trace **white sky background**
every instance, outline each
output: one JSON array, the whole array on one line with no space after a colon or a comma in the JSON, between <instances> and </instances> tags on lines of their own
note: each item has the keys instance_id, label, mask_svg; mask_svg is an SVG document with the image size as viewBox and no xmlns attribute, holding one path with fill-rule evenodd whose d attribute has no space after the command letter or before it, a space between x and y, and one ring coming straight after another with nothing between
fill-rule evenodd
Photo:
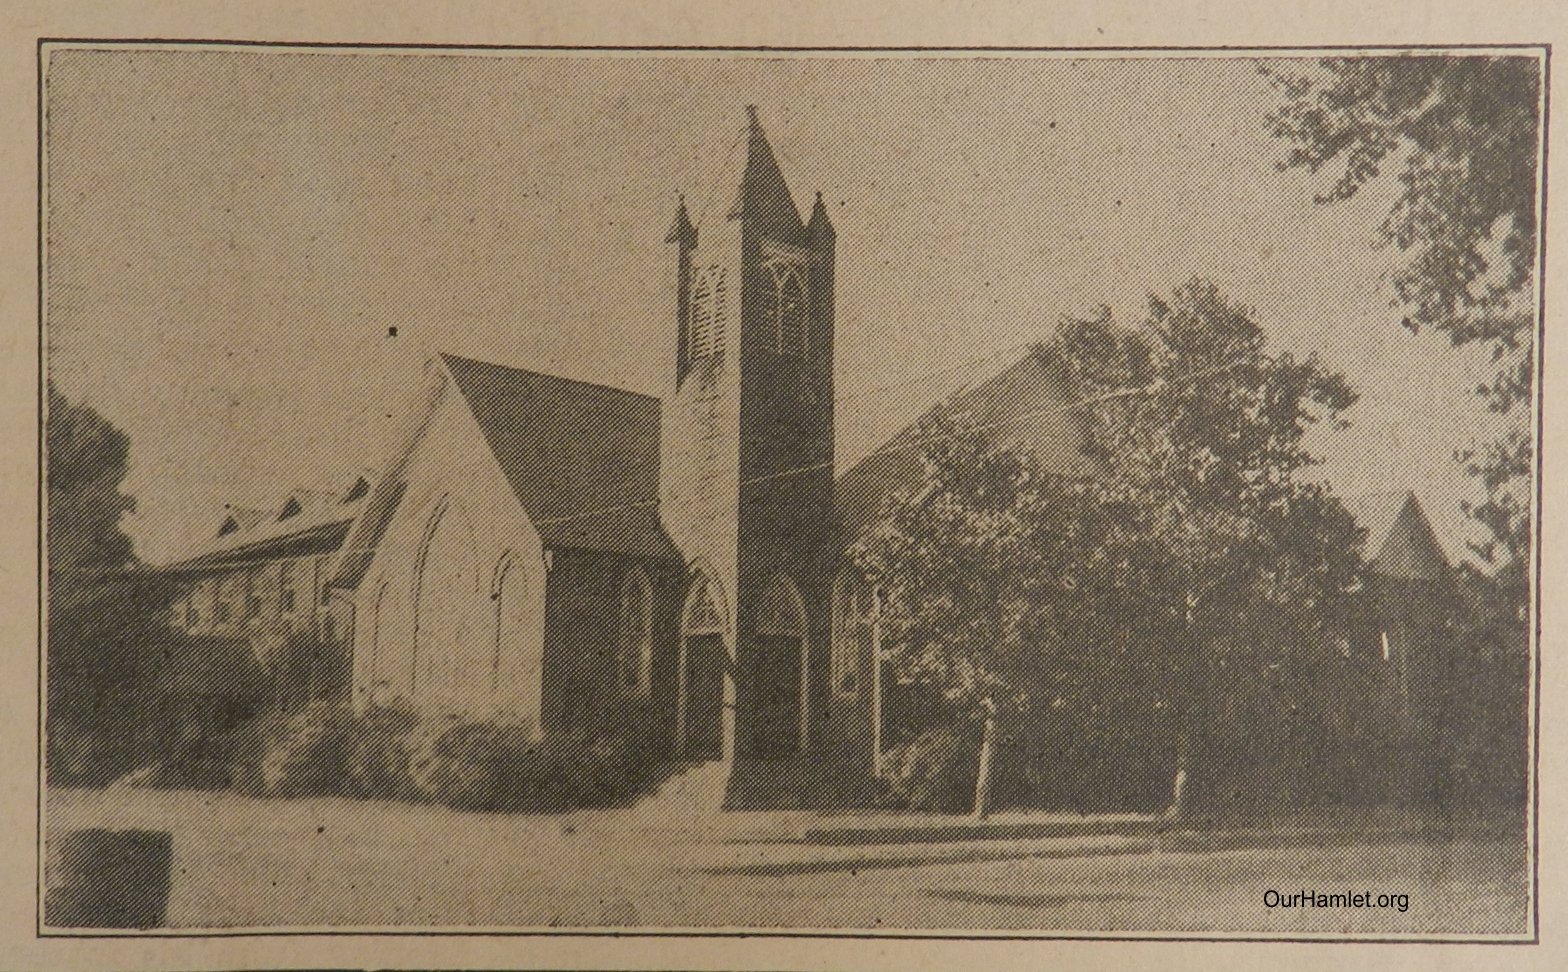
<instances>
[{"instance_id":1,"label":"white sky background","mask_svg":"<svg viewBox=\"0 0 1568 972\"><path fill-rule=\"evenodd\" d=\"M1197 274L1254 307L1279 348L1318 353L1360 390L1350 430L1314 440L1340 493L1415 488L1441 531L1462 528L1458 502L1475 491L1451 458L1492 420L1471 391L1488 370L1478 353L1400 329L1386 274L1396 254L1374 247L1388 192L1326 208L1311 203L1324 180L1273 170L1282 150L1263 123L1277 96L1250 59L1131 60L538 56L103 50L52 53L48 74L48 335L50 372L63 394L91 404L132 437L129 491L139 507L125 522L144 557L163 560L216 528L225 503L273 508L293 486L340 487L358 468L379 466L414 397L422 361L438 350L659 394L674 360L673 250L663 242L680 190L698 217L721 218L736 187L718 181L754 102L802 212L821 188L839 234L837 293L838 457L850 462L887 438L964 374L963 362L1048 334L1060 316L1108 304L1127 322L1140 318L1148 292L1165 293Z\"/></svg>"}]
</instances>

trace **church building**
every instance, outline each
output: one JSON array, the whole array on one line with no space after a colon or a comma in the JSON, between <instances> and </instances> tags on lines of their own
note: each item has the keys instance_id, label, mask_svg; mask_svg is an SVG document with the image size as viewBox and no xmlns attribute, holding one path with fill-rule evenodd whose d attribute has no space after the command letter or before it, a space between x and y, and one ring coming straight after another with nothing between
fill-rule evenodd
<instances>
[{"instance_id":1,"label":"church building","mask_svg":"<svg viewBox=\"0 0 1568 972\"><path fill-rule=\"evenodd\" d=\"M847 469L834 470L835 233L820 194L803 220L753 108L748 110L743 170L733 179L733 204L696 226L682 200L666 237L671 257L667 384L659 397L446 354L430 359L405 431L377 473L318 503L291 497L274 517L233 510L207 548L168 569L190 583L176 621L193 632L298 634L305 619L344 644L315 697L349 697L358 711L378 706L527 725L536 733L638 734L661 760L712 765L733 805L841 802L865 796L883 751L884 676L877 598L845 555L891 492L920 484L922 425L917 422ZM1046 470L1071 478L1096 474L1061 361L1037 346L976 373L931 410L967 416L999 445L1027 449ZM1351 510L1366 527L1379 616L1353 650L1382 658L1401 697L1410 698L1436 647L1411 605L1447 575L1448 563L1414 497L1402 494Z\"/></svg>"},{"instance_id":2,"label":"church building","mask_svg":"<svg viewBox=\"0 0 1568 972\"><path fill-rule=\"evenodd\" d=\"M744 166L730 208L709 225L694 226L682 200L668 234L671 256L669 379L660 398L444 354L428 363L422 400L345 538L328 585L354 606L352 698L358 706L395 705L525 722L543 733L651 726L676 760L794 761L869 781L876 752L871 598L841 570L834 492L834 231L821 198L803 221L754 110L749 110Z\"/></svg>"}]
</instances>

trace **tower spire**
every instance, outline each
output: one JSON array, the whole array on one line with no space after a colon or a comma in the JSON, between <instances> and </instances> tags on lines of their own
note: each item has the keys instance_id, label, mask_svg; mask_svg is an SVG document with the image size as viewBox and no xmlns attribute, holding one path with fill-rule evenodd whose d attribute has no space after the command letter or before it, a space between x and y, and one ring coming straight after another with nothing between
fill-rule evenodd
<instances>
[{"instance_id":1,"label":"tower spire","mask_svg":"<svg viewBox=\"0 0 1568 972\"><path fill-rule=\"evenodd\" d=\"M822 194L819 190L815 196L815 200L810 218L806 228L807 235L814 244L831 243L836 237L836 232L830 220L823 199Z\"/></svg>"},{"instance_id":2,"label":"tower spire","mask_svg":"<svg viewBox=\"0 0 1568 972\"><path fill-rule=\"evenodd\" d=\"M678 206L672 225L665 239L665 243L678 243L687 248L694 246L696 239L696 229L692 223L686 206L684 194L678 194Z\"/></svg>"},{"instance_id":3,"label":"tower spire","mask_svg":"<svg viewBox=\"0 0 1568 972\"><path fill-rule=\"evenodd\" d=\"M748 104L746 111L748 120L746 164L737 196L727 215L729 219L745 221L769 236L792 241L804 235L804 226L774 153L760 122L756 106Z\"/></svg>"}]
</instances>

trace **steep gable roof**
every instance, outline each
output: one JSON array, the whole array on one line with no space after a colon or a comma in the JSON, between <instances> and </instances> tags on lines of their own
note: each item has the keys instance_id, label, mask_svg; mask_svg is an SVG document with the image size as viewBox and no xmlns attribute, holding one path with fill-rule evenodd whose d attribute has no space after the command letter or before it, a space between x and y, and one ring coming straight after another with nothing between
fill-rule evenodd
<instances>
[{"instance_id":1,"label":"steep gable roof","mask_svg":"<svg viewBox=\"0 0 1568 972\"><path fill-rule=\"evenodd\" d=\"M1382 576L1403 579L1431 579L1439 576L1450 567L1443 547L1415 495L1408 490L1347 497L1341 501L1356 523L1367 532L1364 555L1371 570Z\"/></svg>"},{"instance_id":2,"label":"steep gable roof","mask_svg":"<svg viewBox=\"0 0 1568 972\"><path fill-rule=\"evenodd\" d=\"M1065 476L1086 476L1095 473L1095 464L1086 452L1087 432L1081 417L1070 407L1075 400L1064 368L1038 345L1017 359L1007 359L1000 370L979 372L881 447L836 477L835 504L840 527L849 538L859 535L875 519L885 498L898 490L916 486L925 474L920 451L924 420L943 412L959 415L985 432L997 446L1016 445L1027 449L1046 470Z\"/></svg>"},{"instance_id":3,"label":"steep gable roof","mask_svg":"<svg viewBox=\"0 0 1568 972\"><path fill-rule=\"evenodd\" d=\"M683 198L667 241L695 240L695 234L724 221L741 222L764 237L787 244L805 245L810 238L773 148L761 125L755 106L748 106L746 126L697 180L689 199Z\"/></svg>"},{"instance_id":4,"label":"steep gable roof","mask_svg":"<svg viewBox=\"0 0 1568 972\"><path fill-rule=\"evenodd\" d=\"M662 528L658 517L660 406L657 398L623 390L450 355L440 357L519 502L547 545L677 560L678 552Z\"/></svg>"}]
</instances>

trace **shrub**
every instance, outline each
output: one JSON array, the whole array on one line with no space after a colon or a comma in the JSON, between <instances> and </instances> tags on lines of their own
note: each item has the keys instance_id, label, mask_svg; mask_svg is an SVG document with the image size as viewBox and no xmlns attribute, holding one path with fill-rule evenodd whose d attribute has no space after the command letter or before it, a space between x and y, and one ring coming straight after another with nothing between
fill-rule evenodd
<instances>
[{"instance_id":1,"label":"shrub","mask_svg":"<svg viewBox=\"0 0 1568 972\"><path fill-rule=\"evenodd\" d=\"M606 806L624 802L642 789L650 764L639 746L626 736L586 737L579 735L556 740L546 747L547 759L560 768L561 791L557 801L579 806Z\"/></svg>"},{"instance_id":2,"label":"shrub","mask_svg":"<svg viewBox=\"0 0 1568 972\"><path fill-rule=\"evenodd\" d=\"M442 724L427 724L413 734L419 738L410 745L409 777L415 790L424 798L450 806L473 810L551 811L612 805L626 801L648 783L650 763L640 744L627 736L598 736L585 732L564 733L539 739L528 725L450 720Z\"/></svg>"},{"instance_id":3,"label":"shrub","mask_svg":"<svg viewBox=\"0 0 1568 972\"><path fill-rule=\"evenodd\" d=\"M978 742L973 735L953 728L938 728L922 733L889 754L886 763L887 783L894 798L911 809L939 812L963 812L972 809L978 772Z\"/></svg>"},{"instance_id":4,"label":"shrub","mask_svg":"<svg viewBox=\"0 0 1568 972\"><path fill-rule=\"evenodd\" d=\"M409 739L409 777L415 789L425 798L458 808L479 810L496 809L504 802L504 787L519 765L528 761L535 747L529 727L523 725L443 720L417 726Z\"/></svg>"},{"instance_id":5,"label":"shrub","mask_svg":"<svg viewBox=\"0 0 1568 972\"><path fill-rule=\"evenodd\" d=\"M269 713L256 720L251 727L249 744L237 767L236 784L240 789L259 795L284 796L340 795L349 792L348 764L356 735L356 721L347 707L327 702L313 702L291 713Z\"/></svg>"},{"instance_id":6,"label":"shrub","mask_svg":"<svg viewBox=\"0 0 1568 972\"><path fill-rule=\"evenodd\" d=\"M419 739L420 719L410 710L378 706L368 710L357 720L346 768L349 783L357 796L385 799L414 799L422 796L410 773L410 763Z\"/></svg>"},{"instance_id":7,"label":"shrub","mask_svg":"<svg viewBox=\"0 0 1568 972\"><path fill-rule=\"evenodd\" d=\"M554 811L622 803L648 786L657 762L657 735L636 719L628 719L618 732L584 730L540 738L531 725L447 716L424 718L404 708L374 708L357 717L341 704L317 701L291 712L268 712L242 727L224 747L234 754L226 766L237 790L260 796L349 795L385 799L429 801L468 810Z\"/></svg>"}]
</instances>

